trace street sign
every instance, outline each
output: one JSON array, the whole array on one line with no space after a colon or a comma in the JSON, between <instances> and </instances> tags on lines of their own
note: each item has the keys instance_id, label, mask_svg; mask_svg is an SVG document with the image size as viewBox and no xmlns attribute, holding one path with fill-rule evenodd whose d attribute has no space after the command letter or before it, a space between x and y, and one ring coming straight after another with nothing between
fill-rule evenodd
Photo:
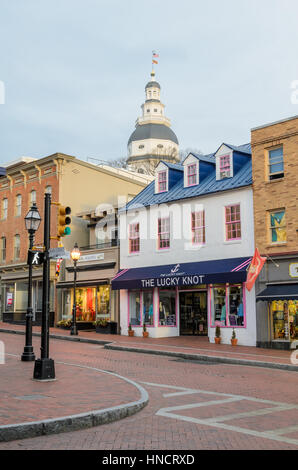
<instances>
[{"instance_id":1,"label":"street sign","mask_svg":"<svg viewBox=\"0 0 298 470\"><path fill-rule=\"evenodd\" d=\"M30 265L40 265L43 263L44 259L44 253L39 251L28 250L28 255L27 264Z\"/></svg>"},{"instance_id":2,"label":"street sign","mask_svg":"<svg viewBox=\"0 0 298 470\"><path fill-rule=\"evenodd\" d=\"M58 248L53 248L49 249L49 258L56 259L70 259L70 252L65 250L65 248L63 247L56 247Z\"/></svg>"}]
</instances>

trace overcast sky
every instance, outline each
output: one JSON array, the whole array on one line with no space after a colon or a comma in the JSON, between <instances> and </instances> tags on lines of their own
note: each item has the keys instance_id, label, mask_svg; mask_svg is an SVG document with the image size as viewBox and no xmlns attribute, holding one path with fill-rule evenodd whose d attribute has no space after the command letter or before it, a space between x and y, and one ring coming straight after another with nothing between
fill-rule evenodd
<instances>
[{"instance_id":1,"label":"overcast sky","mask_svg":"<svg viewBox=\"0 0 298 470\"><path fill-rule=\"evenodd\" d=\"M298 104L291 103L291 83L298 78L298 0L149 0L0 0L0 80L5 86L5 104L0 104L0 164L23 156L42 157L59 151L85 159L92 157L108 160L126 156L128 139L134 128L135 119L141 114L140 106L144 100L144 88L150 77L151 67L151 53L154 48L160 56L155 75L161 86L161 97L182 149L193 147L207 154L215 151L222 142L238 145L250 141L250 128L298 114Z\"/></svg>"}]
</instances>

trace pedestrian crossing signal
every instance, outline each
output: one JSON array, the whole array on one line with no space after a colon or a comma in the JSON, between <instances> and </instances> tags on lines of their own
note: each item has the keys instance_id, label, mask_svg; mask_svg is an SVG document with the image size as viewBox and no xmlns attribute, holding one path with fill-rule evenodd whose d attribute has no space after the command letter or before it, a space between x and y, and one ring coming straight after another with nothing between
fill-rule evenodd
<instances>
[{"instance_id":1,"label":"pedestrian crossing signal","mask_svg":"<svg viewBox=\"0 0 298 470\"><path fill-rule=\"evenodd\" d=\"M72 229L68 226L71 224L71 217L69 216L71 213L71 208L67 206L65 206L59 205L58 214L58 223L57 234L58 238L63 237L67 235L70 235Z\"/></svg>"}]
</instances>

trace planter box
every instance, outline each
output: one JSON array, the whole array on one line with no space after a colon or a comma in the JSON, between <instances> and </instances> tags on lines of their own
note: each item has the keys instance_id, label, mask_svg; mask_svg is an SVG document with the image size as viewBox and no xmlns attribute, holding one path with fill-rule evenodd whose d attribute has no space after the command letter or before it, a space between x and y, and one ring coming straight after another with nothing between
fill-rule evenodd
<instances>
[{"instance_id":1,"label":"planter box","mask_svg":"<svg viewBox=\"0 0 298 470\"><path fill-rule=\"evenodd\" d=\"M117 322L107 322L109 323L105 326L99 326L99 325L95 327L97 333L104 334L117 334Z\"/></svg>"}]
</instances>

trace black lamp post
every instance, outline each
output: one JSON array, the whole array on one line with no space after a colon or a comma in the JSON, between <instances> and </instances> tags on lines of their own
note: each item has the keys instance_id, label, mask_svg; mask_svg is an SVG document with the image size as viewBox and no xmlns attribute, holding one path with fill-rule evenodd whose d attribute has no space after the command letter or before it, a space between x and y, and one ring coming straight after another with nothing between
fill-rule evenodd
<instances>
[{"instance_id":1,"label":"black lamp post","mask_svg":"<svg viewBox=\"0 0 298 470\"><path fill-rule=\"evenodd\" d=\"M71 329L70 334L73 335L78 335L77 327L76 322L76 287L77 267L77 262L80 258L81 254L78 247L77 243L75 243L74 247L71 253L71 257L73 261L74 265L74 294L73 309L72 313L73 315Z\"/></svg>"},{"instance_id":2,"label":"black lamp post","mask_svg":"<svg viewBox=\"0 0 298 470\"><path fill-rule=\"evenodd\" d=\"M28 268L29 273L28 286L28 298L26 318L26 341L23 354L22 353L21 360L24 361L35 361L35 355L33 351L32 340L32 320L33 316L32 301L32 265L29 261ZM38 229L41 222L41 218L35 203L33 203L29 211L25 217L25 225L27 230L29 234L29 250L32 250L34 241L34 237L35 233Z\"/></svg>"}]
</instances>

